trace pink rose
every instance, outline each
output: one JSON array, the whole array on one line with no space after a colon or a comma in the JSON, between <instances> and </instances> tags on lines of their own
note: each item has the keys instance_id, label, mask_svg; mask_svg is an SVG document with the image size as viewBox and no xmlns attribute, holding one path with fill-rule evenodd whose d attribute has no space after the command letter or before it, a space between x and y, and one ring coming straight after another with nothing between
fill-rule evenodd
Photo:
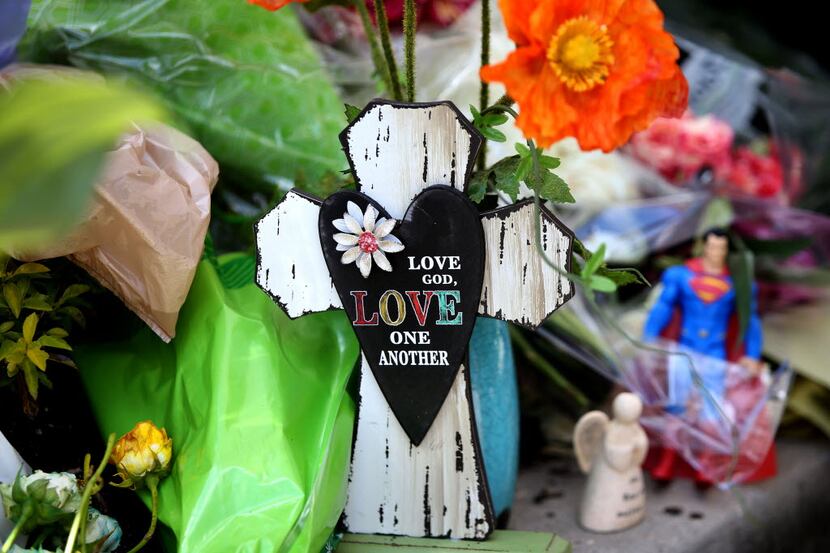
<instances>
[{"instance_id":1,"label":"pink rose","mask_svg":"<svg viewBox=\"0 0 830 553\"><path fill-rule=\"evenodd\" d=\"M719 176L723 180L738 190L746 194L761 198L771 198L777 196L782 191L784 175L781 163L775 155L759 155L747 147L740 147L735 152L729 164L722 167Z\"/></svg>"}]
</instances>

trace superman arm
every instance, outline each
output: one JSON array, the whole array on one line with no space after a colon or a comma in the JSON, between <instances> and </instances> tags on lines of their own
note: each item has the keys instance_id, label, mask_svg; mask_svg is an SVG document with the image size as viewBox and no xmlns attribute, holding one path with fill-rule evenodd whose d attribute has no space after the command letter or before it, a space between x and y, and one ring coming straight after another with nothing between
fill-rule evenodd
<instances>
[{"instance_id":1,"label":"superman arm","mask_svg":"<svg viewBox=\"0 0 830 553\"><path fill-rule=\"evenodd\" d=\"M671 320L676 306L679 300L684 267L671 267L665 271L661 280L663 288L657 301L650 311L644 328L643 337L645 341L653 341L657 339L662 331Z\"/></svg>"},{"instance_id":2,"label":"superman arm","mask_svg":"<svg viewBox=\"0 0 830 553\"><path fill-rule=\"evenodd\" d=\"M750 315L746 333L744 348L746 356L756 360L760 359L762 351L762 344L763 336L761 320L758 314L757 305L757 285L753 284L752 293L752 297L750 309Z\"/></svg>"}]
</instances>

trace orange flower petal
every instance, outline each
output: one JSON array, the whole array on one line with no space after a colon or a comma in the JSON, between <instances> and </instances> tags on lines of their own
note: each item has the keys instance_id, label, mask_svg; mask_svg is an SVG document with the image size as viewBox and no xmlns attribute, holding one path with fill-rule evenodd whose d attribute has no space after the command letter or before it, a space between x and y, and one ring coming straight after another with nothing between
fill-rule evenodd
<instances>
[{"instance_id":1,"label":"orange flower petal","mask_svg":"<svg viewBox=\"0 0 830 553\"><path fill-rule=\"evenodd\" d=\"M538 0L499 0L499 7L510 39L519 46L525 46L531 43L530 24L530 16L539 4Z\"/></svg>"},{"instance_id":2,"label":"orange flower petal","mask_svg":"<svg viewBox=\"0 0 830 553\"><path fill-rule=\"evenodd\" d=\"M482 80L503 82L519 106L518 125L525 135L544 147L567 136L575 136L582 148L609 151L627 142L633 132L643 129L657 116L681 116L687 103L688 86L677 64L679 52L671 35L663 29L663 14L652 0L541 0L537 3L524 0L499 0L512 36L520 46L501 63L482 68ZM603 27L613 44L613 61L605 81L587 90L579 91L553 71L546 54L551 41L562 24L578 17L587 17Z\"/></svg>"}]
</instances>

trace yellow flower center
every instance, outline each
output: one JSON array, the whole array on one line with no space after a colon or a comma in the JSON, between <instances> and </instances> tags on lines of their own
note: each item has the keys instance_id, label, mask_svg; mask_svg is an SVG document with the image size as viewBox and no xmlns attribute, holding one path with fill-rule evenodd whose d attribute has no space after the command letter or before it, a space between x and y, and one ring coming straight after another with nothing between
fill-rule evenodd
<instances>
[{"instance_id":1,"label":"yellow flower center","mask_svg":"<svg viewBox=\"0 0 830 553\"><path fill-rule=\"evenodd\" d=\"M613 44L605 25L599 25L585 16L580 16L568 20L561 24L552 39L547 51L547 58L557 76L570 89L577 92L587 91L605 82L615 61L612 51Z\"/></svg>"}]
</instances>

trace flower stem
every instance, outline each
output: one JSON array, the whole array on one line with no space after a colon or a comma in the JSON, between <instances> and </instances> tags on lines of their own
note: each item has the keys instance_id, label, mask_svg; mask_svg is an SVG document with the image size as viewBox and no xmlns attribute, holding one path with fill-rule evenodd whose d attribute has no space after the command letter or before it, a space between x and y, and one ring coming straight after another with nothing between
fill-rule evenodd
<instances>
[{"instance_id":1,"label":"flower stem","mask_svg":"<svg viewBox=\"0 0 830 553\"><path fill-rule=\"evenodd\" d=\"M417 23L417 17L415 7L415 0L405 0L404 24L405 46L405 57L407 88L407 102L414 102L415 98L415 39Z\"/></svg>"},{"instance_id":2,"label":"flower stem","mask_svg":"<svg viewBox=\"0 0 830 553\"><path fill-rule=\"evenodd\" d=\"M31 501L27 501L23 507L21 515L13 529L2 546L2 553L6 553L10 550L25 524L34 512L34 508L32 505Z\"/></svg>"},{"instance_id":3,"label":"flower stem","mask_svg":"<svg viewBox=\"0 0 830 553\"><path fill-rule=\"evenodd\" d=\"M489 64L490 50L490 0L481 0L481 61L480 66L483 67ZM480 78L480 87L479 110L481 113L488 107L489 101L489 84ZM486 168L487 147L486 140L482 145L478 160L478 167L481 171Z\"/></svg>"},{"instance_id":4,"label":"flower stem","mask_svg":"<svg viewBox=\"0 0 830 553\"><path fill-rule=\"evenodd\" d=\"M394 99L399 101L403 99L397 67L397 65L391 43L391 37L387 13L384 4L384 0L374 0L375 17L377 22L383 49L391 81L392 88L391 92Z\"/></svg>"},{"instance_id":5,"label":"flower stem","mask_svg":"<svg viewBox=\"0 0 830 553\"><path fill-rule=\"evenodd\" d=\"M116 439L115 433L109 435L106 446L105 452L101 461L92 475L86 482L83 491L79 508L75 515L67 540L66 546L64 550L68 553L74 553L75 542L80 534L81 537L82 547L85 547L85 530L88 508L94 490L101 489L95 485L100 477L111 455Z\"/></svg>"},{"instance_id":6,"label":"flower stem","mask_svg":"<svg viewBox=\"0 0 830 553\"><path fill-rule=\"evenodd\" d=\"M387 94L392 94L392 82L388 67L383 56L373 24L366 5L365 0L352 0L353 5L360 16L364 30L370 49L371 55L375 69L383 80Z\"/></svg>"},{"instance_id":7,"label":"flower stem","mask_svg":"<svg viewBox=\"0 0 830 553\"><path fill-rule=\"evenodd\" d=\"M157 487L158 481L155 476L148 476L145 481L147 486L151 493L152 504L151 511L151 523L145 535L139 543L131 549L128 553L135 553L144 547L152 537L155 531L158 517L158 492Z\"/></svg>"}]
</instances>

